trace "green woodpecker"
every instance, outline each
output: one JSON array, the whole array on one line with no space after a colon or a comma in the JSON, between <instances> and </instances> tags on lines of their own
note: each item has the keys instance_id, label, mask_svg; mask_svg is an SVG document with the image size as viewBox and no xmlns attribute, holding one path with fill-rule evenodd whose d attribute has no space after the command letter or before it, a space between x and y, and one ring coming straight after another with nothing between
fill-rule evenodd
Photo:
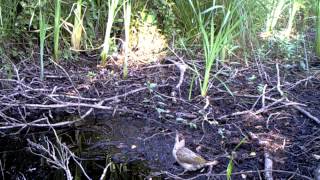
<instances>
[{"instance_id":1,"label":"green woodpecker","mask_svg":"<svg viewBox=\"0 0 320 180\"><path fill-rule=\"evenodd\" d=\"M210 166L217 165L218 163L218 161L208 161L198 154L185 147L185 139L181 137L180 137L178 132L176 130L175 144L172 152L175 159L178 163L180 165L186 170L184 171L194 171L202 168L206 166Z\"/></svg>"}]
</instances>

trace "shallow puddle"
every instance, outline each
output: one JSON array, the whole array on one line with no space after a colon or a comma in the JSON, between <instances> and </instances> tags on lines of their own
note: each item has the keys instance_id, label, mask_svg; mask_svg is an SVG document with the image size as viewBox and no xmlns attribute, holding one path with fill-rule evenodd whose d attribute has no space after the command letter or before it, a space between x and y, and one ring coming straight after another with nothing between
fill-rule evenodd
<instances>
[{"instance_id":1,"label":"shallow puddle","mask_svg":"<svg viewBox=\"0 0 320 180\"><path fill-rule=\"evenodd\" d=\"M145 123L137 120L111 119L99 118L101 119L88 119L77 125L72 129L62 129L56 130L61 142L65 143L74 154L79 157L79 161L82 165L88 175L93 179L99 179L102 174L105 167L109 166L105 179L143 179L149 175L151 171L143 152L144 150L141 131L144 129ZM26 136L7 136L0 139L0 155L1 159L0 164L1 172L0 177L7 179L20 179L25 177L27 179L65 179L64 171L54 168L52 164L48 163L45 159L31 153L27 140L28 139L35 143L46 146L44 139L46 135L51 142L56 142L51 130L43 130L43 131L33 132L30 131ZM80 168L76 166L75 161L71 160L69 165L74 179L86 179Z\"/></svg>"}]
</instances>

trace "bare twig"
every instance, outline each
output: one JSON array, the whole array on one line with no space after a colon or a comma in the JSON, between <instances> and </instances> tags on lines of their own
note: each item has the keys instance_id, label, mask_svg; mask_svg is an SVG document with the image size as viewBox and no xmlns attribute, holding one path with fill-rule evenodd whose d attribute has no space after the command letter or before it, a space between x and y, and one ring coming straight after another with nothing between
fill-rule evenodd
<instances>
[{"instance_id":1,"label":"bare twig","mask_svg":"<svg viewBox=\"0 0 320 180\"><path fill-rule=\"evenodd\" d=\"M100 178L100 180L104 180L108 169L112 163L110 163L112 162L108 163L104 169L102 174Z\"/></svg>"},{"instance_id":2,"label":"bare twig","mask_svg":"<svg viewBox=\"0 0 320 180\"><path fill-rule=\"evenodd\" d=\"M4 174L4 170L1 159L0 160L0 167L2 178L4 180L5 179Z\"/></svg>"},{"instance_id":3,"label":"bare twig","mask_svg":"<svg viewBox=\"0 0 320 180\"><path fill-rule=\"evenodd\" d=\"M265 148L264 152L264 156L265 160L264 158L265 163L264 161L265 174L264 176L266 180L273 180L272 170L273 168L273 162L271 156L271 155Z\"/></svg>"},{"instance_id":4,"label":"bare twig","mask_svg":"<svg viewBox=\"0 0 320 180\"><path fill-rule=\"evenodd\" d=\"M73 159L80 168L87 179L91 180L91 179L87 174L82 166L77 160L77 158L73 152L71 152L69 148L65 144L61 142L57 134L57 133L53 127L51 127L54 133L56 140L56 145L46 137L44 137L44 141L45 145L38 144L28 139L27 140L30 146L30 149L32 153L45 159L55 168L64 170L65 173L68 180L72 180L73 178L72 174L69 167L70 159L71 158ZM50 124L49 121L48 124Z\"/></svg>"},{"instance_id":5,"label":"bare twig","mask_svg":"<svg viewBox=\"0 0 320 180\"><path fill-rule=\"evenodd\" d=\"M315 180L320 180L320 163L314 171L314 174Z\"/></svg>"},{"instance_id":6,"label":"bare twig","mask_svg":"<svg viewBox=\"0 0 320 180\"><path fill-rule=\"evenodd\" d=\"M320 120L316 117L314 116L310 113L301 107L297 105L293 105L293 107L302 113L306 116L308 117L320 125Z\"/></svg>"},{"instance_id":7,"label":"bare twig","mask_svg":"<svg viewBox=\"0 0 320 180\"><path fill-rule=\"evenodd\" d=\"M277 89L281 96L282 98L284 94L282 90L281 89L281 85L280 74L279 65L280 64L276 63L277 77Z\"/></svg>"}]
</instances>

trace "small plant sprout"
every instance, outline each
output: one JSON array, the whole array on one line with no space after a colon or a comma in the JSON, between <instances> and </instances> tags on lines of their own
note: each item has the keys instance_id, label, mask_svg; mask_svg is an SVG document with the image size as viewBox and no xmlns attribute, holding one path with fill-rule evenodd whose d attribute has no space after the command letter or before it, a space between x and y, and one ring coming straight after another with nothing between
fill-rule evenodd
<instances>
[{"instance_id":1,"label":"small plant sprout","mask_svg":"<svg viewBox=\"0 0 320 180\"><path fill-rule=\"evenodd\" d=\"M315 45L316 49L316 54L319 58L320 56L320 0L317 0L317 9L316 24L316 47Z\"/></svg>"}]
</instances>

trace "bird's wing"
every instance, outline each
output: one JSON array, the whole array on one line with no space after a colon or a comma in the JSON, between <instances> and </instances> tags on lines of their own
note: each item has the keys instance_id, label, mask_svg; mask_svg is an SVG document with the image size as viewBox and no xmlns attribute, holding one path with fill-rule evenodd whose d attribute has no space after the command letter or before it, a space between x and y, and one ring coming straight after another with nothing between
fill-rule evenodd
<instances>
[{"instance_id":1,"label":"bird's wing","mask_svg":"<svg viewBox=\"0 0 320 180\"><path fill-rule=\"evenodd\" d=\"M177 157L179 161L183 163L194 164L203 164L207 162L205 159L198 154L194 153L194 152L187 148L180 148L177 152Z\"/></svg>"}]
</instances>

